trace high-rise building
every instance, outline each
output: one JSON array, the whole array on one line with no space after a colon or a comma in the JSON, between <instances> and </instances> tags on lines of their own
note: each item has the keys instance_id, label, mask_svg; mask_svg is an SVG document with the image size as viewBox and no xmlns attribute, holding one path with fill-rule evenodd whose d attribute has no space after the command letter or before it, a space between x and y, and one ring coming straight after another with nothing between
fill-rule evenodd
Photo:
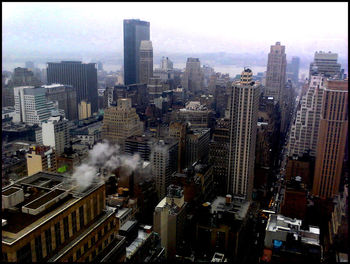
<instances>
[{"instance_id":1,"label":"high-rise building","mask_svg":"<svg viewBox=\"0 0 350 264\"><path fill-rule=\"evenodd\" d=\"M18 67L14 69L14 73L12 77L12 83L14 87L19 86L37 86L41 85L41 83L34 75L33 71L26 68L25 68Z\"/></svg>"},{"instance_id":2,"label":"high-rise building","mask_svg":"<svg viewBox=\"0 0 350 264\"><path fill-rule=\"evenodd\" d=\"M172 70L173 70L173 62L167 57L162 57L161 64L161 70L165 71Z\"/></svg>"},{"instance_id":3,"label":"high-rise building","mask_svg":"<svg viewBox=\"0 0 350 264\"><path fill-rule=\"evenodd\" d=\"M151 164L152 174L155 177L157 194L159 200L163 198L166 194L166 190L170 184L171 178L172 173L177 170L178 150L178 141L174 140L160 140L152 145L150 160Z\"/></svg>"},{"instance_id":4,"label":"high-rise building","mask_svg":"<svg viewBox=\"0 0 350 264\"><path fill-rule=\"evenodd\" d=\"M291 62L287 64L287 74L295 86L298 84L299 76L299 72L300 58L298 57L292 57L292 58Z\"/></svg>"},{"instance_id":5,"label":"high-rise building","mask_svg":"<svg viewBox=\"0 0 350 264\"><path fill-rule=\"evenodd\" d=\"M97 112L98 110L98 102L97 79L97 71L95 63L89 63L85 64L80 61L63 61L59 63L48 63L47 70L47 80L48 84L52 84L57 83L65 85L71 85L76 88L77 99L76 104L78 104L83 100L91 102L91 109L92 113Z\"/></svg>"},{"instance_id":6,"label":"high-rise building","mask_svg":"<svg viewBox=\"0 0 350 264\"><path fill-rule=\"evenodd\" d=\"M338 55L339 54L335 53L319 51L320 52L315 52L314 58L314 62L310 63L309 74L309 79L310 81L312 75L322 74L326 77L332 77L337 76L337 78L340 78L341 70L341 66L338 62L337 64Z\"/></svg>"},{"instance_id":7,"label":"high-rise building","mask_svg":"<svg viewBox=\"0 0 350 264\"><path fill-rule=\"evenodd\" d=\"M139 154L142 160L149 161L150 157L151 147L150 148L151 143L151 139L150 138L145 136L146 135L139 136L141 135L134 135L136 136L131 136L125 139L125 153L132 155L136 154L137 153Z\"/></svg>"},{"instance_id":8,"label":"high-rise building","mask_svg":"<svg viewBox=\"0 0 350 264\"><path fill-rule=\"evenodd\" d=\"M26 155L27 167L28 176L30 176L39 172L56 172L57 168L56 155L55 151L52 147L48 146L35 146L31 148L30 149Z\"/></svg>"},{"instance_id":9,"label":"high-rise building","mask_svg":"<svg viewBox=\"0 0 350 264\"><path fill-rule=\"evenodd\" d=\"M280 103L284 94L284 88L286 80L286 67L287 63L286 61L285 46L281 45L280 42L276 42L276 44L271 46L270 51L268 55L268 60L266 78L265 96L271 96Z\"/></svg>"},{"instance_id":10,"label":"high-rise building","mask_svg":"<svg viewBox=\"0 0 350 264\"><path fill-rule=\"evenodd\" d=\"M196 93L202 90L202 73L199 58L188 58L186 64L186 68L183 79L182 84L183 88L193 93Z\"/></svg>"},{"instance_id":11,"label":"high-rise building","mask_svg":"<svg viewBox=\"0 0 350 264\"><path fill-rule=\"evenodd\" d=\"M185 158L186 162L185 165L186 167L190 166L194 163L199 160L206 162L209 154L210 131L210 128L199 128L195 129L189 129L186 136Z\"/></svg>"},{"instance_id":12,"label":"high-rise building","mask_svg":"<svg viewBox=\"0 0 350 264\"><path fill-rule=\"evenodd\" d=\"M29 69L30 70L34 70L34 62L30 61L26 61L25 64L25 68Z\"/></svg>"},{"instance_id":13,"label":"high-rise building","mask_svg":"<svg viewBox=\"0 0 350 264\"><path fill-rule=\"evenodd\" d=\"M318 137L321 112L324 90L326 81L325 77L319 76L311 76L309 87L306 94L302 97L301 102L298 106L295 120L291 127L291 129L288 147L288 156L298 155L300 157L307 153L309 153L310 156L315 157L316 153L317 141Z\"/></svg>"},{"instance_id":14,"label":"high-rise building","mask_svg":"<svg viewBox=\"0 0 350 264\"><path fill-rule=\"evenodd\" d=\"M346 145L346 140L348 128L348 81L332 80L326 80L325 85L324 94L322 103L321 114L317 144L315 170L312 194L323 198L332 198L339 193L339 187L343 164Z\"/></svg>"},{"instance_id":15,"label":"high-rise building","mask_svg":"<svg viewBox=\"0 0 350 264\"><path fill-rule=\"evenodd\" d=\"M45 88L35 88L32 86L22 86L14 88L15 104L15 115L12 122L22 122L31 125L37 124L40 125L45 121L52 115L53 111L58 110L52 102L47 102L45 92Z\"/></svg>"},{"instance_id":16,"label":"high-rise building","mask_svg":"<svg viewBox=\"0 0 350 264\"><path fill-rule=\"evenodd\" d=\"M78 119L78 115L77 100L76 88L70 85L53 84L51 85L43 85L42 87L46 89L46 97L48 101L57 101L59 109L63 109L68 120L74 120Z\"/></svg>"},{"instance_id":17,"label":"high-rise building","mask_svg":"<svg viewBox=\"0 0 350 264\"><path fill-rule=\"evenodd\" d=\"M139 82L142 83L148 83L149 79L149 78L153 76L153 51L152 42L147 40L142 40L140 45L139 56L140 54L139 67L139 74L140 74L139 78Z\"/></svg>"},{"instance_id":18,"label":"high-rise building","mask_svg":"<svg viewBox=\"0 0 350 264\"><path fill-rule=\"evenodd\" d=\"M230 89L230 94L227 113L229 116L230 123L229 134L229 153L228 162L227 193L243 197L249 200L252 198L252 193L254 177L254 167L256 138L257 122L260 88L260 84L256 83L252 81L252 71L246 67L241 75L240 82L233 83Z\"/></svg>"},{"instance_id":19,"label":"high-rise building","mask_svg":"<svg viewBox=\"0 0 350 264\"><path fill-rule=\"evenodd\" d=\"M63 116L52 116L46 121L42 123L42 139L43 145L53 147L58 155L62 154L63 153L65 148L70 146L69 145L69 140L70 142L68 127L68 120L64 118L61 117Z\"/></svg>"},{"instance_id":20,"label":"high-rise building","mask_svg":"<svg viewBox=\"0 0 350 264\"><path fill-rule=\"evenodd\" d=\"M83 189L71 177L45 172L40 172L33 175L23 178L2 189L2 258L3 262L94 262L113 261L117 262L125 260L125 238L117 235L119 228L117 223L115 207L106 207L106 190L105 183L100 181L93 181L87 188Z\"/></svg>"},{"instance_id":21,"label":"high-rise building","mask_svg":"<svg viewBox=\"0 0 350 264\"><path fill-rule=\"evenodd\" d=\"M140 50L140 45L142 40L150 40L150 22L142 21L138 19L126 19L123 26L124 38L124 84L127 85L132 84L139 83L139 72Z\"/></svg>"},{"instance_id":22,"label":"high-rise building","mask_svg":"<svg viewBox=\"0 0 350 264\"><path fill-rule=\"evenodd\" d=\"M104 115L102 130L102 139L107 139L112 143L116 143L120 145L122 150L124 150L125 141L127 137L134 135L143 135L143 124L140 120L135 108L131 107L131 98L122 98L117 100L117 107L111 107L105 110Z\"/></svg>"},{"instance_id":23,"label":"high-rise building","mask_svg":"<svg viewBox=\"0 0 350 264\"><path fill-rule=\"evenodd\" d=\"M78 105L78 112L79 120L87 119L87 118L91 117L91 103L84 100L82 100Z\"/></svg>"},{"instance_id":24,"label":"high-rise building","mask_svg":"<svg viewBox=\"0 0 350 264\"><path fill-rule=\"evenodd\" d=\"M161 244L165 250L165 254L166 258L170 260L175 258L176 253L183 242L186 213L186 208L187 204L184 199L183 191L181 187L174 185L170 185L167 190L167 195L159 203L156 207L154 213L154 231L160 235L161 239Z\"/></svg>"},{"instance_id":25,"label":"high-rise building","mask_svg":"<svg viewBox=\"0 0 350 264\"><path fill-rule=\"evenodd\" d=\"M164 90L163 87L161 80L159 77L151 77L147 83L147 90L149 101L150 104L154 103L154 99L161 97Z\"/></svg>"}]
</instances>

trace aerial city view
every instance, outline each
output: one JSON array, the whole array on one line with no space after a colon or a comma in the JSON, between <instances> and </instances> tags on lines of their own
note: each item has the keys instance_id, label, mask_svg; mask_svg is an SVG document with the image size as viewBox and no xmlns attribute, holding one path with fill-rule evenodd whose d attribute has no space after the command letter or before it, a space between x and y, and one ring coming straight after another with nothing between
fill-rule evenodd
<instances>
[{"instance_id":1,"label":"aerial city view","mask_svg":"<svg viewBox=\"0 0 350 264\"><path fill-rule=\"evenodd\" d=\"M311 263L347 263L349 255L348 222L348 2L314 2L220 2L102 2L2 2L2 262L122 262L129 263L152 262Z\"/></svg>"}]
</instances>

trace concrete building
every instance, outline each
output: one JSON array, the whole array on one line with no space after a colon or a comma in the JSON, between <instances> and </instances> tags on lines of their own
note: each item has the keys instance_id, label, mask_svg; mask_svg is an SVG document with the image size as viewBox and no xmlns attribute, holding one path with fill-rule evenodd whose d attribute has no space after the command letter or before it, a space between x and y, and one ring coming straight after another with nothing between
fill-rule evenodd
<instances>
[{"instance_id":1,"label":"concrete building","mask_svg":"<svg viewBox=\"0 0 350 264\"><path fill-rule=\"evenodd\" d=\"M58 108L64 110L67 119L70 120L74 120L78 119L77 97L76 88L70 85L54 84L50 84L52 85L43 85L42 87L46 89L45 91L46 93L46 97L48 101L57 101L58 103Z\"/></svg>"},{"instance_id":2,"label":"concrete building","mask_svg":"<svg viewBox=\"0 0 350 264\"><path fill-rule=\"evenodd\" d=\"M164 91L162 82L160 78L158 77L151 77L147 82L147 90L149 102L150 104L154 103L154 99L161 97L163 92Z\"/></svg>"},{"instance_id":3,"label":"concrete building","mask_svg":"<svg viewBox=\"0 0 350 264\"><path fill-rule=\"evenodd\" d=\"M185 155L186 151L185 147L186 147L187 123L176 122L172 122L169 126L169 137L174 138L179 141L178 160L178 166L177 171L180 172L185 168L186 159Z\"/></svg>"},{"instance_id":4,"label":"concrete building","mask_svg":"<svg viewBox=\"0 0 350 264\"><path fill-rule=\"evenodd\" d=\"M52 115L53 111L58 110L55 106L53 102L46 102L45 88L35 88L32 86L21 86L14 88L15 104L15 111L16 113L14 117L13 122L17 123L22 122L27 124L32 125L36 124L41 125L41 123L45 121Z\"/></svg>"},{"instance_id":5,"label":"concrete building","mask_svg":"<svg viewBox=\"0 0 350 264\"><path fill-rule=\"evenodd\" d=\"M289 72L291 81L292 81L294 86L296 86L298 85L299 77L299 71L300 59L299 57L295 57L293 56L290 63L287 64L287 76Z\"/></svg>"},{"instance_id":6,"label":"concrete building","mask_svg":"<svg viewBox=\"0 0 350 264\"><path fill-rule=\"evenodd\" d=\"M320 242L320 228L313 226L309 226L305 229L302 228L302 220L289 218L279 214L270 214L266 228L264 244L265 248L272 249L272 261L274 262L277 260L282 263L287 262L304 261L306 260L314 262L320 262L322 254L322 250Z\"/></svg>"},{"instance_id":7,"label":"concrete building","mask_svg":"<svg viewBox=\"0 0 350 264\"><path fill-rule=\"evenodd\" d=\"M183 78L182 83L182 87L192 93L195 94L201 91L202 87L202 80L203 78L201 70L200 62L199 58L188 58L186 64L186 69Z\"/></svg>"},{"instance_id":8,"label":"concrete building","mask_svg":"<svg viewBox=\"0 0 350 264\"><path fill-rule=\"evenodd\" d=\"M79 190L78 186L70 177L49 173L40 172L19 180L2 190L2 246L3 262L20 262L24 261L37 262L67 262L112 261L123 261L125 257L125 239L117 235L118 229L115 217L115 209L105 205L105 184L101 182L93 182L86 190Z\"/></svg>"},{"instance_id":9,"label":"concrete building","mask_svg":"<svg viewBox=\"0 0 350 264\"><path fill-rule=\"evenodd\" d=\"M160 235L161 241L161 246L165 248L165 255L167 260L171 260L175 258L177 250L182 243L184 227L185 218L186 214L186 206L187 204L184 200L183 190L179 186L171 185L167 189L167 195L159 203L156 207L154 213L154 231Z\"/></svg>"},{"instance_id":10,"label":"concrete building","mask_svg":"<svg viewBox=\"0 0 350 264\"><path fill-rule=\"evenodd\" d=\"M83 100L78 104L78 108L79 120L83 120L91 117L91 103L84 100Z\"/></svg>"},{"instance_id":11,"label":"concrete building","mask_svg":"<svg viewBox=\"0 0 350 264\"><path fill-rule=\"evenodd\" d=\"M117 100L117 107L111 107L105 110L104 115L102 130L102 139L106 139L112 143L116 143L120 145L122 150L124 150L125 142L126 138L133 135L143 135L143 124L140 120L135 108L131 107L131 98L122 98Z\"/></svg>"},{"instance_id":12,"label":"concrete building","mask_svg":"<svg viewBox=\"0 0 350 264\"><path fill-rule=\"evenodd\" d=\"M140 45L142 40L150 41L150 22L142 21L138 19L125 19L123 24L124 44L124 84L126 85L139 83L140 82L139 78L140 74L139 66L140 56Z\"/></svg>"},{"instance_id":13,"label":"concrete building","mask_svg":"<svg viewBox=\"0 0 350 264\"><path fill-rule=\"evenodd\" d=\"M321 51L317 52L316 50L314 57L314 62L310 63L309 74L309 79L307 80L311 80L311 76L314 75L322 74L326 77L332 77L336 76L336 78L340 78L341 70L341 66L338 62L337 64L338 54L336 53L332 53L329 51L328 53Z\"/></svg>"},{"instance_id":14,"label":"concrete building","mask_svg":"<svg viewBox=\"0 0 350 264\"><path fill-rule=\"evenodd\" d=\"M28 176L30 176L39 172L51 172L55 173L57 169L56 155L55 151L52 147L48 146L32 146L26 155L27 166L27 170Z\"/></svg>"},{"instance_id":15,"label":"concrete building","mask_svg":"<svg viewBox=\"0 0 350 264\"><path fill-rule=\"evenodd\" d=\"M52 116L46 121L42 123L42 139L43 145L53 147L58 155L62 154L63 153L65 148L70 146L69 145L70 137L69 138L68 124L68 120L59 116Z\"/></svg>"},{"instance_id":16,"label":"concrete building","mask_svg":"<svg viewBox=\"0 0 350 264\"><path fill-rule=\"evenodd\" d=\"M191 166L193 163L199 160L206 162L208 158L209 153L210 133L210 129L208 128L199 128L195 129L188 129L186 137L185 158L186 162L185 163L185 167Z\"/></svg>"},{"instance_id":17,"label":"concrete building","mask_svg":"<svg viewBox=\"0 0 350 264\"><path fill-rule=\"evenodd\" d=\"M172 70L173 70L173 62L167 57L162 57L161 64L161 70L165 71Z\"/></svg>"},{"instance_id":18,"label":"concrete building","mask_svg":"<svg viewBox=\"0 0 350 264\"><path fill-rule=\"evenodd\" d=\"M139 82L142 83L148 83L150 77L153 77L153 51L152 42L148 40L142 40L140 44L139 57L140 55L139 66L139 74L140 74L139 78Z\"/></svg>"},{"instance_id":19,"label":"concrete building","mask_svg":"<svg viewBox=\"0 0 350 264\"><path fill-rule=\"evenodd\" d=\"M312 76L309 85L306 95L302 97L301 102L297 107L297 112L295 120L291 127L290 137L288 147L288 156L298 155L300 157L305 154L309 152L309 156L315 157L316 154L317 140L319 132L319 128L322 105L326 79L321 76Z\"/></svg>"},{"instance_id":20,"label":"concrete building","mask_svg":"<svg viewBox=\"0 0 350 264\"><path fill-rule=\"evenodd\" d=\"M240 82L233 83L230 89L230 94L227 113L228 115L230 125L229 132L229 152L228 163L227 186L227 193L244 197L250 200L251 198L254 180L254 167L256 140L257 120L259 100L260 90L260 84L254 83L252 80L252 71L246 67L241 75L241 79Z\"/></svg>"},{"instance_id":21,"label":"concrete building","mask_svg":"<svg viewBox=\"0 0 350 264\"><path fill-rule=\"evenodd\" d=\"M189 101L188 103L187 101L185 108L182 108L177 111L174 111L172 115L172 120L177 121L188 123L194 128L207 128L211 126L213 122L213 112L203 105L201 105L199 101Z\"/></svg>"},{"instance_id":22,"label":"concrete building","mask_svg":"<svg viewBox=\"0 0 350 264\"><path fill-rule=\"evenodd\" d=\"M286 81L286 67L287 63L286 61L285 46L281 45L280 42L276 42L276 44L271 46L270 51L268 55L268 60L266 78L266 85L264 95L267 96L271 96L280 103L284 95L284 88Z\"/></svg>"},{"instance_id":23,"label":"concrete building","mask_svg":"<svg viewBox=\"0 0 350 264\"><path fill-rule=\"evenodd\" d=\"M317 144L314 180L312 194L324 198L332 198L339 193L339 188L345 152L345 148L347 147L346 140L348 132L348 81L327 80L325 84L324 94L323 98Z\"/></svg>"},{"instance_id":24,"label":"concrete building","mask_svg":"<svg viewBox=\"0 0 350 264\"><path fill-rule=\"evenodd\" d=\"M152 146L150 159L152 174L155 179L156 183L156 189L159 200L163 199L166 194L167 189L170 184L171 177L172 173L177 170L178 150L178 141L170 139L168 140L160 140Z\"/></svg>"},{"instance_id":25,"label":"concrete building","mask_svg":"<svg viewBox=\"0 0 350 264\"><path fill-rule=\"evenodd\" d=\"M71 85L76 88L77 99L76 104L78 104L83 100L87 101L91 103L91 109L92 113L97 112L98 110L97 73L96 63L83 63L80 61L62 61L59 63L53 63L49 62L47 65L47 78L48 84L52 84L57 83L67 85Z\"/></svg>"},{"instance_id":26,"label":"concrete building","mask_svg":"<svg viewBox=\"0 0 350 264\"><path fill-rule=\"evenodd\" d=\"M125 140L125 153L132 155L138 153L142 159L143 160L148 161L151 159L150 158L152 139L143 135L132 135L134 136L127 137Z\"/></svg>"}]
</instances>

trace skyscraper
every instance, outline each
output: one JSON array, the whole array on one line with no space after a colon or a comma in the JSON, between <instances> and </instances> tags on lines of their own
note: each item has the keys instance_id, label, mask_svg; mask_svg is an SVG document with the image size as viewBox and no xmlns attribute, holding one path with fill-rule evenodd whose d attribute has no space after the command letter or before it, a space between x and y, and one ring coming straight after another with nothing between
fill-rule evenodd
<instances>
[{"instance_id":1,"label":"skyscraper","mask_svg":"<svg viewBox=\"0 0 350 264\"><path fill-rule=\"evenodd\" d=\"M311 156L315 157L316 153L317 141L319 131L319 127L321 112L325 81L325 77L319 76L311 76L311 78L307 92L302 98L299 105L294 123L291 127L289 146L289 156L297 155L300 157L307 153Z\"/></svg>"},{"instance_id":2,"label":"skyscraper","mask_svg":"<svg viewBox=\"0 0 350 264\"><path fill-rule=\"evenodd\" d=\"M329 52L328 53L321 51L318 52L315 52L314 58L314 62L310 63L309 76L309 80L311 79L311 75L323 74L326 77L332 77L337 76L339 79L341 70L341 66L338 62L337 64L338 54Z\"/></svg>"},{"instance_id":3,"label":"skyscraper","mask_svg":"<svg viewBox=\"0 0 350 264\"><path fill-rule=\"evenodd\" d=\"M139 49L140 54L139 67L140 72L139 81L141 83L148 83L149 79L149 78L153 76L153 51L152 42L150 41L142 40L140 46L140 51Z\"/></svg>"},{"instance_id":4,"label":"skyscraper","mask_svg":"<svg viewBox=\"0 0 350 264\"><path fill-rule=\"evenodd\" d=\"M286 61L285 46L280 45L280 42L276 42L276 44L271 46L270 51L268 55L268 60L266 77L266 81L265 96L273 96L276 101L281 102L283 95L284 87L286 80L286 67L287 63Z\"/></svg>"},{"instance_id":5,"label":"skyscraper","mask_svg":"<svg viewBox=\"0 0 350 264\"><path fill-rule=\"evenodd\" d=\"M193 93L195 93L201 90L202 80L202 75L199 58L188 58L186 64L186 68L183 79L182 86Z\"/></svg>"},{"instance_id":6,"label":"skyscraper","mask_svg":"<svg viewBox=\"0 0 350 264\"><path fill-rule=\"evenodd\" d=\"M348 81L332 80L327 80L325 84L318 138L316 154L316 160L313 187L312 193L322 198L334 198L334 196L338 194L341 175L346 145L346 140L348 128Z\"/></svg>"},{"instance_id":7,"label":"skyscraper","mask_svg":"<svg viewBox=\"0 0 350 264\"><path fill-rule=\"evenodd\" d=\"M287 64L287 73L290 74L290 78L294 85L297 85L298 83L299 76L299 72L300 58L298 57L292 57L292 58L291 62Z\"/></svg>"},{"instance_id":8,"label":"skyscraper","mask_svg":"<svg viewBox=\"0 0 350 264\"><path fill-rule=\"evenodd\" d=\"M233 83L230 89L230 94L227 113L229 116L229 149L228 162L227 193L243 197L250 200L252 194L254 175L254 166L257 124L258 105L259 103L260 85L252 81L252 71L246 67L241 75L240 82Z\"/></svg>"},{"instance_id":9,"label":"skyscraper","mask_svg":"<svg viewBox=\"0 0 350 264\"><path fill-rule=\"evenodd\" d=\"M172 70L173 70L173 62L167 57L162 57L161 64L161 70L165 71Z\"/></svg>"},{"instance_id":10,"label":"skyscraper","mask_svg":"<svg viewBox=\"0 0 350 264\"><path fill-rule=\"evenodd\" d=\"M123 28L124 34L124 84L127 85L132 84L139 83L139 71L140 49L140 45L142 40L150 40L150 22L142 21L138 19L128 19L124 21L124 30Z\"/></svg>"},{"instance_id":11,"label":"skyscraper","mask_svg":"<svg viewBox=\"0 0 350 264\"><path fill-rule=\"evenodd\" d=\"M83 63L80 61L63 61L59 63L48 63L47 72L47 78L48 84L52 84L57 83L67 85L71 85L76 88L77 98L76 104L78 104L83 100L87 101L91 103L91 112L98 112L98 102L97 79L97 71L95 63Z\"/></svg>"},{"instance_id":12,"label":"skyscraper","mask_svg":"<svg viewBox=\"0 0 350 264\"><path fill-rule=\"evenodd\" d=\"M68 120L59 116L54 116L52 117L51 117L46 121L42 123L42 139L43 145L48 146L50 146L54 148L57 154L61 155L64 151L65 147L69 147L69 139Z\"/></svg>"},{"instance_id":13,"label":"skyscraper","mask_svg":"<svg viewBox=\"0 0 350 264\"><path fill-rule=\"evenodd\" d=\"M46 92L46 97L48 101L57 101L59 109L63 109L68 120L73 120L78 119L78 115L77 100L76 88L70 85L53 84L51 85L44 85L41 87L45 88Z\"/></svg>"}]
</instances>

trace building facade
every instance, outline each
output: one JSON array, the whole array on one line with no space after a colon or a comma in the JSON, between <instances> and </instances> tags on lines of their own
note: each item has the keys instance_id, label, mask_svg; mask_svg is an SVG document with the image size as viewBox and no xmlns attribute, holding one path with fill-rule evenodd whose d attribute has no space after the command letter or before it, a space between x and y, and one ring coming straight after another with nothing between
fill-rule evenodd
<instances>
[{"instance_id":1,"label":"building facade","mask_svg":"<svg viewBox=\"0 0 350 264\"><path fill-rule=\"evenodd\" d=\"M229 151L228 164L227 187L227 193L251 199L254 177L255 146L256 142L257 120L259 100L260 90L260 85L253 82L252 79L252 71L246 67L241 75L241 79L240 82L233 83L230 92L228 107L228 111L230 123L229 136Z\"/></svg>"},{"instance_id":2,"label":"building facade","mask_svg":"<svg viewBox=\"0 0 350 264\"><path fill-rule=\"evenodd\" d=\"M126 85L140 83L139 76L140 46L142 40L150 40L150 22L142 21L138 19L126 19L123 24L124 40L124 84Z\"/></svg>"},{"instance_id":3,"label":"building facade","mask_svg":"<svg viewBox=\"0 0 350 264\"><path fill-rule=\"evenodd\" d=\"M142 40L140 45L139 56L140 54L139 67L139 82L142 83L148 83L149 79L149 78L153 76L153 51L152 42L147 40Z\"/></svg>"},{"instance_id":4,"label":"building facade","mask_svg":"<svg viewBox=\"0 0 350 264\"><path fill-rule=\"evenodd\" d=\"M48 84L53 84L57 83L65 85L71 85L76 88L77 99L76 104L79 104L83 100L91 102L91 112L98 112L97 70L95 63L83 63L80 61L63 61L59 63L53 63L49 62L47 65L47 80Z\"/></svg>"},{"instance_id":5,"label":"building facade","mask_svg":"<svg viewBox=\"0 0 350 264\"><path fill-rule=\"evenodd\" d=\"M184 75L182 84L183 88L193 93L194 94L201 91L202 85L202 74L201 69L200 62L199 58L188 58L186 64L186 69Z\"/></svg>"},{"instance_id":6,"label":"building facade","mask_svg":"<svg viewBox=\"0 0 350 264\"><path fill-rule=\"evenodd\" d=\"M55 173L57 169L56 154L53 148L48 146L37 146L30 148L29 152L26 154L27 168L28 176L30 176L39 172L51 172Z\"/></svg>"},{"instance_id":7,"label":"building facade","mask_svg":"<svg viewBox=\"0 0 350 264\"><path fill-rule=\"evenodd\" d=\"M280 42L276 42L276 44L271 46L270 51L268 55L268 60L266 78L265 96L273 96L279 103L284 95L284 88L286 80L286 67L287 63L286 61L285 46L281 45Z\"/></svg>"},{"instance_id":8,"label":"building facade","mask_svg":"<svg viewBox=\"0 0 350 264\"><path fill-rule=\"evenodd\" d=\"M74 120L78 119L77 97L76 88L70 85L53 84L51 85L43 85L42 87L46 89L46 97L48 101L57 101L58 103L58 108L64 110L67 119L70 120Z\"/></svg>"},{"instance_id":9,"label":"building facade","mask_svg":"<svg viewBox=\"0 0 350 264\"><path fill-rule=\"evenodd\" d=\"M309 80L311 80L311 76L314 75L322 74L326 77L332 77L337 76L339 79L341 71L341 66L338 62L337 64L338 54L329 52L328 53L321 51L317 52L315 52L314 58L314 62L310 63L309 74Z\"/></svg>"},{"instance_id":10,"label":"building facade","mask_svg":"<svg viewBox=\"0 0 350 264\"><path fill-rule=\"evenodd\" d=\"M325 87L322 106L316 153L316 158L314 179L312 194L323 198L332 198L339 193L339 187L343 164L346 145L346 139L348 131L348 81L327 80Z\"/></svg>"},{"instance_id":11,"label":"building facade","mask_svg":"<svg viewBox=\"0 0 350 264\"><path fill-rule=\"evenodd\" d=\"M84 100L82 100L78 105L78 110L79 120L83 120L91 117L91 103Z\"/></svg>"},{"instance_id":12,"label":"building facade","mask_svg":"<svg viewBox=\"0 0 350 264\"><path fill-rule=\"evenodd\" d=\"M42 123L42 139L43 145L53 147L58 155L62 154L63 153L65 148L69 147L69 142L70 140L68 128L68 120L59 116L52 116L46 121Z\"/></svg>"}]
</instances>

